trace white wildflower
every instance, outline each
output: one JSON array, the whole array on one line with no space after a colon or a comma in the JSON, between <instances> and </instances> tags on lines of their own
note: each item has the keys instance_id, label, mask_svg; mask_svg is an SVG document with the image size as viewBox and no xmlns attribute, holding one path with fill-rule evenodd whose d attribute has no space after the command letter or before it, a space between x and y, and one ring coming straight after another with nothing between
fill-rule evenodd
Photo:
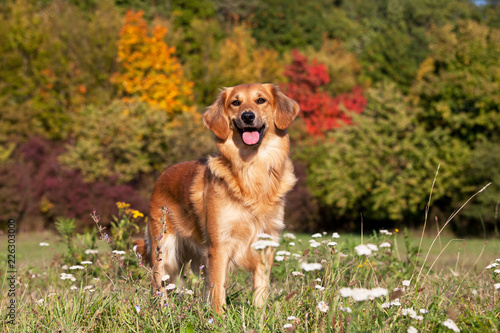
<instances>
[{"instance_id":1,"label":"white wildflower","mask_svg":"<svg viewBox=\"0 0 500 333\"><path fill-rule=\"evenodd\" d=\"M407 286L406 287L410 286L411 280L403 280L402 282L403 286Z\"/></svg>"},{"instance_id":2,"label":"white wildflower","mask_svg":"<svg viewBox=\"0 0 500 333\"><path fill-rule=\"evenodd\" d=\"M324 287L320 285L315 285L315 289L321 291L325 290L325 287Z\"/></svg>"},{"instance_id":3,"label":"white wildflower","mask_svg":"<svg viewBox=\"0 0 500 333\"><path fill-rule=\"evenodd\" d=\"M284 235L283 233L283 237L286 241L295 240L296 238L296 236L294 234L290 233L285 233Z\"/></svg>"},{"instance_id":4,"label":"white wildflower","mask_svg":"<svg viewBox=\"0 0 500 333\"><path fill-rule=\"evenodd\" d=\"M496 290L500 289L500 283L496 283L495 285L494 283L494 287Z\"/></svg>"},{"instance_id":5,"label":"white wildflower","mask_svg":"<svg viewBox=\"0 0 500 333\"><path fill-rule=\"evenodd\" d=\"M40 298L37 302L38 305L42 306L44 302L44 301L43 297L41 300Z\"/></svg>"},{"instance_id":6,"label":"white wildflower","mask_svg":"<svg viewBox=\"0 0 500 333\"><path fill-rule=\"evenodd\" d=\"M413 310L413 308L402 309L402 315L404 316L408 316L413 319L419 320L423 320L423 316L417 315L416 311Z\"/></svg>"},{"instance_id":7,"label":"white wildflower","mask_svg":"<svg viewBox=\"0 0 500 333\"><path fill-rule=\"evenodd\" d=\"M81 264L83 265L92 264L92 261L82 261Z\"/></svg>"},{"instance_id":8,"label":"white wildflower","mask_svg":"<svg viewBox=\"0 0 500 333\"><path fill-rule=\"evenodd\" d=\"M125 255L126 253L125 251L119 250L113 250L112 253L119 255Z\"/></svg>"},{"instance_id":9,"label":"white wildflower","mask_svg":"<svg viewBox=\"0 0 500 333\"><path fill-rule=\"evenodd\" d=\"M392 301L391 300L391 304L390 302L391 306L401 306L401 304L398 298Z\"/></svg>"},{"instance_id":10,"label":"white wildflower","mask_svg":"<svg viewBox=\"0 0 500 333\"><path fill-rule=\"evenodd\" d=\"M82 270L86 267L79 265L75 265L68 268L71 270L75 270L78 269Z\"/></svg>"},{"instance_id":11,"label":"white wildflower","mask_svg":"<svg viewBox=\"0 0 500 333\"><path fill-rule=\"evenodd\" d=\"M454 331L455 332L460 332L460 330L456 324L450 319L448 319L443 322L443 324L444 326Z\"/></svg>"},{"instance_id":12,"label":"white wildflower","mask_svg":"<svg viewBox=\"0 0 500 333\"><path fill-rule=\"evenodd\" d=\"M43 247L44 246L49 246L50 244L45 242L41 242L40 241L39 246Z\"/></svg>"},{"instance_id":13,"label":"white wildflower","mask_svg":"<svg viewBox=\"0 0 500 333\"><path fill-rule=\"evenodd\" d=\"M328 241L327 246L335 246L338 244L335 242L329 242Z\"/></svg>"},{"instance_id":14,"label":"white wildflower","mask_svg":"<svg viewBox=\"0 0 500 333\"><path fill-rule=\"evenodd\" d=\"M170 277L168 274L167 274L166 274L162 276L161 279L162 281L166 281L171 278Z\"/></svg>"},{"instance_id":15,"label":"white wildflower","mask_svg":"<svg viewBox=\"0 0 500 333\"><path fill-rule=\"evenodd\" d=\"M345 298L348 297L352 297L355 302L364 301L369 299L373 299L381 297L387 295L388 293L387 289L377 287L371 290L364 288L341 288L339 291L340 295Z\"/></svg>"},{"instance_id":16,"label":"white wildflower","mask_svg":"<svg viewBox=\"0 0 500 333\"><path fill-rule=\"evenodd\" d=\"M85 286L83 289L83 291L85 291L94 292L95 286L91 285L87 285L89 286Z\"/></svg>"},{"instance_id":17,"label":"white wildflower","mask_svg":"<svg viewBox=\"0 0 500 333\"><path fill-rule=\"evenodd\" d=\"M73 285L70 287L70 290L78 290L78 287L77 287Z\"/></svg>"},{"instance_id":18,"label":"white wildflower","mask_svg":"<svg viewBox=\"0 0 500 333\"><path fill-rule=\"evenodd\" d=\"M69 279L72 281L76 281L75 277L71 274L61 273L60 279L64 280Z\"/></svg>"},{"instance_id":19,"label":"white wildflower","mask_svg":"<svg viewBox=\"0 0 500 333\"><path fill-rule=\"evenodd\" d=\"M268 239L272 240L273 238L274 237L266 233L262 233L258 235L257 238L261 240L268 240Z\"/></svg>"},{"instance_id":20,"label":"white wildflower","mask_svg":"<svg viewBox=\"0 0 500 333\"><path fill-rule=\"evenodd\" d=\"M314 248L318 247L322 244L320 243L315 241L311 241L313 242L310 242L310 246Z\"/></svg>"},{"instance_id":21,"label":"white wildflower","mask_svg":"<svg viewBox=\"0 0 500 333\"><path fill-rule=\"evenodd\" d=\"M312 263L303 262L300 266L302 270L309 271L320 270L323 268L321 264L317 263Z\"/></svg>"},{"instance_id":22,"label":"white wildflower","mask_svg":"<svg viewBox=\"0 0 500 333\"><path fill-rule=\"evenodd\" d=\"M282 250L281 251L277 251L276 254L276 255L285 256L289 256L292 254L288 251Z\"/></svg>"},{"instance_id":23,"label":"white wildflower","mask_svg":"<svg viewBox=\"0 0 500 333\"><path fill-rule=\"evenodd\" d=\"M362 244L360 245L359 245L354 248L358 255L360 256L364 255L368 256L372 254L372 252L366 245Z\"/></svg>"},{"instance_id":24,"label":"white wildflower","mask_svg":"<svg viewBox=\"0 0 500 333\"><path fill-rule=\"evenodd\" d=\"M251 245L255 250L262 250L268 247L275 247L275 248L279 246L279 243L275 241L269 240L259 240L257 241Z\"/></svg>"},{"instance_id":25,"label":"white wildflower","mask_svg":"<svg viewBox=\"0 0 500 333\"><path fill-rule=\"evenodd\" d=\"M85 254L97 254L98 252L98 250L96 249L87 249L86 251L85 249Z\"/></svg>"},{"instance_id":26,"label":"white wildflower","mask_svg":"<svg viewBox=\"0 0 500 333\"><path fill-rule=\"evenodd\" d=\"M379 234L388 235L392 235L392 233L387 230L383 229L379 231L381 233Z\"/></svg>"},{"instance_id":27,"label":"white wildflower","mask_svg":"<svg viewBox=\"0 0 500 333\"><path fill-rule=\"evenodd\" d=\"M332 235L332 238L340 238L340 235L336 232L335 231Z\"/></svg>"},{"instance_id":28,"label":"white wildflower","mask_svg":"<svg viewBox=\"0 0 500 333\"><path fill-rule=\"evenodd\" d=\"M326 313L329 309L329 306L323 301L322 301L318 303L317 307L319 311L324 312Z\"/></svg>"},{"instance_id":29,"label":"white wildflower","mask_svg":"<svg viewBox=\"0 0 500 333\"><path fill-rule=\"evenodd\" d=\"M304 276L304 274L300 272L296 271L293 271L291 274L294 276Z\"/></svg>"},{"instance_id":30,"label":"white wildflower","mask_svg":"<svg viewBox=\"0 0 500 333\"><path fill-rule=\"evenodd\" d=\"M187 289L183 290L183 293L188 295L192 295L190 296L194 295L194 294L193 290Z\"/></svg>"},{"instance_id":31,"label":"white wildflower","mask_svg":"<svg viewBox=\"0 0 500 333\"><path fill-rule=\"evenodd\" d=\"M164 288L167 290L171 290L176 289L176 285L172 283L173 284L169 284Z\"/></svg>"},{"instance_id":32,"label":"white wildflower","mask_svg":"<svg viewBox=\"0 0 500 333\"><path fill-rule=\"evenodd\" d=\"M347 313L352 313L352 311L350 307L341 307L340 310Z\"/></svg>"},{"instance_id":33,"label":"white wildflower","mask_svg":"<svg viewBox=\"0 0 500 333\"><path fill-rule=\"evenodd\" d=\"M429 312L429 310L425 309L420 309L420 311L419 309L420 313L424 314L428 314Z\"/></svg>"},{"instance_id":34,"label":"white wildflower","mask_svg":"<svg viewBox=\"0 0 500 333\"><path fill-rule=\"evenodd\" d=\"M370 296L374 298L378 298L384 296L386 296L388 294L388 290L383 288L378 287L373 289L370 292Z\"/></svg>"},{"instance_id":35,"label":"white wildflower","mask_svg":"<svg viewBox=\"0 0 500 333\"><path fill-rule=\"evenodd\" d=\"M275 255L275 261L280 261L278 262L283 261L284 261L284 258L286 257L277 255L276 257Z\"/></svg>"},{"instance_id":36,"label":"white wildflower","mask_svg":"<svg viewBox=\"0 0 500 333\"><path fill-rule=\"evenodd\" d=\"M295 242L291 242L287 245L291 246L295 246Z\"/></svg>"},{"instance_id":37,"label":"white wildflower","mask_svg":"<svg viewBox=\"0 0 500 333\"><path fill-rule=\"evenodd\" d=\"M390 248L391 246L392 245L388 242L383 242L383 243L379 245L379 247L384 248Z\"/></svg>"},{"instance_id":38,"label":"white wildflower","mask_svg":"<svg viewBox=\"0 0 500 333\"><path fill-rule=\"evenodd\" d=\"M292 324L288 323L284 325L283 328L286 329L291 328L294 326Z\"/></svg>"},{"instance_id":39,"label":"white wildflower","mask_svg":"<svg viewBox=\"0 0 500 333\"><path fill-rule=\"evenodd\" d=\"M415 327L411 326L407 329L407 333L418 333L418 331Z\"/></svg>"},{"instance_id":40,"label":"white wildflower","mask_svg":"<svg viewBox=\"0 0 500 333\"><path fill-rule=\"evenodd\" d=\"M398 298L394 299L393 301L384 303L382 304L382 308L389 308L393 306L401 306L401 304Z\"/></svg>"},{"instance_id":41,"label":"white wildflower","mask_svg":"<svg viewBox=\"0 0 500 333\"><path fill-rule=\"evenodd\" d=\"M367 244L367 246L370 250L376 252L374 251L378 251L378 247L374 244Z\"/></svg>"},{"instance_id":42,"label":"white wildflower","mask_svg":"<svg viewBox=\"0 0 500 333\"><path fill-rule=\"evenodd\" d=\"M322 234L320 233L316 233L311 236L313 238L321 238L322 236Z\"/></svg>"},{"instance_id":43,"label":"white wildflower","mask_svg":"<svg viewBox=\"0 0 500 333\"><path fill-rule=\"evenodd\" d=\"M296 317L294 316L293 316L286 317L288 318L286 319L291 321L296 319Z\"/></svg>"}]
</instances>

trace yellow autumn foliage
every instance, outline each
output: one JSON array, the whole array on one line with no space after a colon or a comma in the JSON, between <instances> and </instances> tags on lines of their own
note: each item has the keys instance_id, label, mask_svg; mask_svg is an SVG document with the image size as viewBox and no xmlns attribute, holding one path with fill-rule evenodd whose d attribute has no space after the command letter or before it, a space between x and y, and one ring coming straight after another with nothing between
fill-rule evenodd
<instances>
[{"instance_id":1,"label":"yellow autumn foliage","mask_svg":"<svg viewBox=\"0 0 500 333\"><path fill-rule=\"evenodd\" d=\"M111 81L118 86L125 102L143 101L157 108L166 110L171 116L183 112L195 112L195 107L191 106L193 95L192 91L193 83L184 78L182 65L174 55L175 47L170 47L163 41L167 31L167 27L155 26L150 36L148 26L143 18L144 12L127 11L124 24L120 32L120 38L118 42L118 62L121 70L112 76Z\"/></svg>"}]
</instances>

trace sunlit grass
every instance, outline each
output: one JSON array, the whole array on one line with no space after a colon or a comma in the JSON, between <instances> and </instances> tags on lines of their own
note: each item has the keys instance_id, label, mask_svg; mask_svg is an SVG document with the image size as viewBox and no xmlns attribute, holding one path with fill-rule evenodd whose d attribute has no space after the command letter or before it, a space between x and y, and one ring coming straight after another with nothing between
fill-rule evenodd
<instances>
[{"instance_id":1,"label":"sunlit grass","mask_svg":"<svg viewBox=\"0 0 500 333\"><path fill-rule=\"evenodd\" d=\"M202 298L204 277L187 272L184 285L169 293L166 304L150 292L148 270L138 265L132 251L116 252L103 241L98 241L97 254L92 254L77 264L63 262L65 247L54 234L19 234L17 240L18 269L16 291L16 326L2 323L4 331L25 331L46 330L111 332L115 331L169 331L282 332L369 331L374 332L413 331L450 331L456 327L463 331L493 331L500 325L497 285L500 279L496 265L486 268L490 264L498 263L500 242L496 240L485 241L474 239L454 241L452 237L442 237L435 242L418 281L416 277L433 238L423 238L419 259L415 255L420 240L417 232L404 234L390 230L391 235L379 232L363 235L363 243L373 250L371 255L358 255L355 248L361 244L361 235L341 234L339 238L332 238L332 232L313 235L299 234L293 239L282 239L272 275L271 295L266 306L264 316L252 306L251 278L248 273L240 271L230 273L228 285L228 305L224 316L215 316ZM7 288L6 274L2 274L2 310L10 299L4 292ZM430 271L434 258L439 258ZM40 246L41 241L50 246Z\"/></svg>"}]
</instances>

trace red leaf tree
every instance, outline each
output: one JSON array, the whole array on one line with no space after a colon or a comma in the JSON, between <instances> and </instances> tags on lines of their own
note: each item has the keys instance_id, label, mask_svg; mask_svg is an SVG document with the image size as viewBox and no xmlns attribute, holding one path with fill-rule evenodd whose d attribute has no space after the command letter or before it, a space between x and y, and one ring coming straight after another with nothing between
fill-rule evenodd
<instances>
[{"instance_id":1,"label":"red leaf tree","mask_svg":"<svg viewBox=\"0 0 500 333\"><path fill-rule=\"evenodd\" d=\"M287 95L297 101L300 106L302 112L301 116L304 120L307 132L314 136L322 136L324 132L341 126L344 124L351 124L350 112L361 113L366 105L367 102L363 95L363 90L359 87L355 87L351 92L338 95L334 97L330 96L327 92L321 89L331 81L326 66L318 63L315 59L310 62L306 57L296 50L292 53L293 59L292 63L286 67L284 74L289 80L289 83L284 85L283 88Z\"/></svg>"}]
</instances>

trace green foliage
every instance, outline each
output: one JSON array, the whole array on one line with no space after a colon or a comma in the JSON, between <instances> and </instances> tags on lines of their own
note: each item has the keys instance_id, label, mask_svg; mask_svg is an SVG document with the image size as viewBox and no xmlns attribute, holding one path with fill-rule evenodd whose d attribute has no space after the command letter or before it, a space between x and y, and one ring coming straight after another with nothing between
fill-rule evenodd
<instances>
[{"instance_id":1,"label":"green foliage","mask_svg":"<svg viewBox=\"0 0 500 333\"><path fill-rule=\"evenodd\" d=\"M468 161L464 164L467 171L467 177L463 177L463 184L461 191L457 191L453 197L454 201L453 208L457 209L467 195L471 195L480 190L480 188L490 182L492 183L486 190L474 199L462 213L458 216L452 225L453 231L458 235L469 235L473 234L487 238L490 234L500 238L500 220L499 216L500 200L500 166L500 140L496 136L488 140L481 140L476 143Z\"/></svg>"},{"instance_id":2,"label":"green foliage","mask_svg":"<svg viewBox=\"0 0 500 333\"><path fill-rule=\"evenodd\" d=\"M450 272L450 265L417 277L414 270L424 266L415 263L413 250L409 261L402 246L403 238L395 230L392 234L375 232L359 241L359 236L341 234L335 240L326 234L312 239L310 235L288 235L278 248L281 252L271 273L270 296L262 311L252 306L251 277L246 271L238 270L229 274L227 287L228 303L224 315L214 314L206 300L204 289L206 285L205 274L195 275L189 270L184 271L184 280L163 297L151 291L150 270L137 264L137 259L128 248L124 255L99 241L98 253L85 255L82 260L89 261L82 269L67 269L68 263L53 256L54 248L33 246L33 240L41 236L34 234L29 242L19 240L19 249L33 248L40 252L35 265L22 265L15 273L23 292L16 293L16 318L13 326L4 319L0 324L1 331L32 331L41 326L48 330L71 331L80 326L88 331L109 332L139 329L149 332L163 331L172 332L242 332L252 330L266 332L285 332L292 329L298 332L360 332L369 327L371 332L405 332L410 325L421 331L446 331L443 322L450 317L462 331L480 332L494 331L500 324L498 316L498 292L499 274L495 273L499 242L490 242L484 254L484 263L473 269L463 263L477 261L473 254L458 256L454 249L448 248L442 257L456 264L455 271ZM8 296L10 274L3 274L0 280L0 307L7 309L12 296ZM361 244L379 248L370 255L358 255L355 248ZM362 298L366 291L377 288L382 292L372 299ZM304 263L318 263L322 269L307 271L301 268ZM347 289L354 292L353 288L365 288L357 291L358 300L344 294ZM474 245L482 241L467 241L468 250L475 250ZM420 319L403 314L410 309L414 310ZM419 240L406 234L404 242L411 243ZM310 245L312 240L319 244Z\"/></svg>"},{"instance_id":3,"label":"green foliage","mask_svg":"<svg viewBox=\"0 0 500 333\"><path fill-rule=\"evenodd\" d=\"M353 88L360 85L362 80L362 68L355 55L347 50L343 44L343 43L338 40L324 40L320 49L316 50L310 47L305 54L310 59L314 59L318 61L318 63L323 64L327 67L329 76L331 78L325 89L331 94L336 95L353 91Z\"/></svg>"},{"instance_id":4,"label":"green foliage","mask_svg":"<svg viewBox=\"0 0 500 333\"><path fill-rule=\"evenodd\" d=\"M424 110L420 120L429 129L438 127L451 130L452 134L471 146L479 139L486 139L497 133L500 128L500 30L489 28L472 21L463 21L454 28L451 24L433 30L434 43L430 45L431 53L428 59L422 63L418 74L417 81L412 89L412 94L416 96L416 101Z\"/></svg>"},{"instance_id":5,"label":"green foliage","mask_svg":"<svg viewBox=\"0 0 500 333\"><path fill-rule=\"evenodd\" d=\"M348 43L358 56L369 78L376 82L385 79L389 79L397 83L406 92L411 85L417 72L419 63L428 55L428 45L429 41L426 32L434 25L440 26L448 22L454 22L461 18L472 18L477 11L471 3L465 0L439 1L427 0L423 1L413 0L409 1L397 0L387 0L385 1L355 1L345 2L342 6L351 18L356 18L359 23L359 28L353 34Z\"/></svg>"},{"instance_id":6,"label":"green foliage","mask_svg":"<svg viewBox=\"0 0 500 333\"><path fill-rule=\"evenodd\" d=\"M336 130L326 141L304 150L310 161L308 167L308 183L314 194L339 217L356 218L361 212L366 219L375 220L410 221L415 218L422 219L425 205L436 169L441 163L439 183L432 196L436 199L445 196L449 191L460 186L459 176L470 153L468 149L442 129L428 131L418 123L418 115L423 111L409 106L404 97L393 84L387 84L368 91L368 104L363 113L353 117L354 126L345 126Z\"/></svg>"},{"instance_id":7,"label":"green foliage","mask_svg":"<svg viewBox=\"0 0 500 333\"><path fill-rule=\"evenodd\" d=\"M67 260L71 260L71 263L74 263L75 252L73 243L73 239L76 226L75 223L75 219L71 219L67 218L59 217L55 223L55 227L57 231L62 238L62 241L66 244L67 248Z\"/></svg>"},{"instance_id":8,"label":"green foliage","mask_svg":"<svg viewBox=\"0 0 500 333\"><path fill-rule=\"evenodd\" d=\"M282 52L291 48L303 47L311 45L317 49L321 46L323 35L331 37L332 26L335 26L336 18L335 2L325 0L307 1L291 0L293 1L270 0L272 1L260 1L259 6L256 7L251 18L251 22L253 27L253 36L266 46L278 50Z\"/></svg>"},{"instance_id":9,"label":"green foliage","mask_svg":"<svg viewBox=\"0 0 500 333\"><path fill-rule=\"evenodd\" d=\"M144 214L136 210L129 208L131 205L123 202L118 202L117 204L119 212L117 216L112 216L111 227L111 232L113 236L113 248L116 250L125 250L132 249L133 245L133 238L132 236L140 232L139 224L144 216Z\"/></svg>"},{"instance_id":10,"label":"green foliage","mask_svg":"<svg viewBox=\"0 0 500 333\"><path fill-rule=\"evenodd\" d=\"M64 165L79 170L87 181L101 180L116 176L120 181L125 182L132 180L142 174L146 174L156 170L162 170L167 166L179 161L197 158L207 154L213 145L209 132L203 129L198 115L186 114L177 118L174 123L167 113L160 110L151 109L145 104L128 104L118 101L105 108L90 106L73 115L74 129L73 133L74 145L67 145L67 151L60 159Z\"/></svg>"},{"instance_id":11,"label":"green foliage","mask_svg":"<svg viewBox=\"0 0 500 333\"><path fill-rule=\"evenodd\" d=\"M283 74L284 62L280 57L277 51L261 47L253 37L249 28L243 25L236 25L224 40L220 37L221 27L214 21L203 21L195 20L186 32L192 35L197 35L191 48L181 47L181 49L188 51L187 60L191 61L187 68L190 79L200 82L195 88L196 98L201 105L210 105L215 99L221 88L249 82L266 82L279 83L284 80ZM182 40L190 37L186 34Z\"/></svg>"},{"instance_id":12,"label":"green foliage","mask_svg":"<svg viewBox=\"0 0 500 333\"><path fill-rule=\"evenodd\" d=\"M3 105L8 115L4 126L9 126L8 135L25 136L29 133L39 133L54 139L64 139L71 130L69 115L83 105L90 102L102 103L108 101L112 91L108 79L115 65L117 35L119 28L118 13L109 1L100 2L90 19L74 6L67 3L50 3L42 10L31 1L21 0L10 3L4 10L2 16L10 16L3 36L8 36L9 44L0 43L4 48L6 70L0 70L0 76L3 82L9 82L9 85L1 84Z\"/></svg>"},{"instance_id":13,"label":"green foliage","mask_svg":"<svg viewBox=\"0 0 500 333\"><path fill-rule=\"evenodd\" d=\"M487 1L487 5L479 6L468 0L334 0L291 1L275 0L177 0L164 2L149 0L60 1L50 0L0 0L0 119L0 199L6 206L2 211L21 217L57 204L57 200L71 196L62 191L51 199L47 195L57 191L51 185L67 186L53 180L63 174L67 181L84 173L86 181L107 180L123 182L151 179L167 165L207 154L213 147L209 132L202 130L199 114L185 115L175 120L144 105L117 103L121 87L111 82L109 77L120 70L117 60L120 25L127 9L145 10L145 22L168 27L168 34L155 34L155 45L169 45L172 59L178 59L189 85L186 105L194 112L212 103L221 87L248 82L284 83L283 71L294 48L326 65L331 81L320 90L333 96L349 92L355 86L378 87L370 92L370 111L351 129L343 129L324 139L310 140L305 133L295 136L292 150L296 161L307 166L308 173L301 176L309 185L298 186L292 209L295 213L293 225L312 229L340 216L352 223L361 211L367 217L390 222L421 219L431 181L439 162L441 166L435 189L436 211L444 212L458 207L474 192L489 181L494 183L476 199L453 224L454 230L492 231L498 226L495 209L499 192L496 149L500 124L500 7L497 0ZM33 166L23 168L22 145L34 136L56 145L67 144L67 151L61 159L69 170L54 169L49 180ZM166 89L148 90L156 81L145 80L142 101L153 101L183 87L175 82ZM154 73L154 67L166 58L158 53L158 57L139 57L141 61L150 60L142 73L132 73L127 83ZM85 202L83 193L100 187L93 183L72 196L71 202ZM43 203L33 199L31 184L45 189ZM153 184L143 180L140 191L149 193ZM14 193L21 179L26 192ZM139 46L132 35L130 44L134 50ZM384 87L385 82L391 82L398 87ZM319 210L316 202L323 202Z\"/></svg>"}]
</instances>

